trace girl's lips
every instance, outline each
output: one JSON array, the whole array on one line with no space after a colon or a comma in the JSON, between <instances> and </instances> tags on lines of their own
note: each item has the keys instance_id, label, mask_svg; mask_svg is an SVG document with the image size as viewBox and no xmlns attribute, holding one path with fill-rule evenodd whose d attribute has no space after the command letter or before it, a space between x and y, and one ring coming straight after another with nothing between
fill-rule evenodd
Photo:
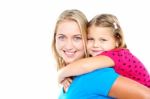
<instances>
[{"instance_id":1,"label":"girl's lips","mask_svg":"<svg viewBox=\"0 0 150 99\"><path fill-rule=\"evenodd\" d=\"M105 51L99 50L92 50L92 51L95 55L95 56L102 53L103 52Z\"/></svg>"},{"instance_id":2,"label":"girl's lips","mask_svg":"<svg viewBox=\"0 0 150 99\"><path fill-rule=\"evenodd\" d=\"M91 50L94 52L104 52L101 50Z\"/></svg>"}]
</instances>

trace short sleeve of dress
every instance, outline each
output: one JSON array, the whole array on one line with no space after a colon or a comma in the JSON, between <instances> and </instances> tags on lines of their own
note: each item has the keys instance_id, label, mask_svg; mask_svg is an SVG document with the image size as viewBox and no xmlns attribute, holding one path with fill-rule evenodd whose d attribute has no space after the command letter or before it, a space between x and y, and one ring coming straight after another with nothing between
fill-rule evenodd
<instances>
[{"instance_id":1,"label":"short sleeve of dress","mask_svg":"<svg viewBox=\"0 0 150 99\"><path fill-rule=\"evenodd\" d=\"M117 49L109 51L104 52L100 55L104 55L110 57L114 62L115 63L114 68L116 72L124 76L132 79L148 87L150 87L150 76L148 72L142 62L127 49L123 48L121 49Z\"/></svg>"},{"instance_id":2,"label":"short sleeve of dress","mask_svg":"<svg viewBox=\"0 0 150 99\"><path fill-rule=\"evenodd\" d=\"M100 55L104 55L107 56L113 60L115 64L114 67L114 68L116 71L121 69L122 64L123 65L127 65L126 64L125 58L128 58L125 56L125 52L124 49L113 49L115 50L107 51L106 51L100 54Z\"/></svg>"}]
</instances>

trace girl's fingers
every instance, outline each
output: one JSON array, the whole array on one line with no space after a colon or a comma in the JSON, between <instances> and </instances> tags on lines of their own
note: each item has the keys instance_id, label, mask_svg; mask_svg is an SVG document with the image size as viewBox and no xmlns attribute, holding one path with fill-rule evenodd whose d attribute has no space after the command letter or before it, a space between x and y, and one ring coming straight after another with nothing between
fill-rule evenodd
<instances>
[{"instance_id":1,"label":"girl's fingers","mask_svg":"<svg viewBox=\"0 0 150 99\"><path fill-rule=\"evenodd\" d=\"M64 89L64 91L67 91L70 86L71 82L72 84L72 79L70 78L65 78L65 80L63 80L61 84L63 85Z\"/></svg>"},{"instance_id":2,"label":"girl's fingers","mask_svg":"<svg viewBox=\"0 0 150 99\"><path fill-rule=\"evenodd\" d=\"M70 78L68 78L69 83L71 84L72 83L72 79Z\"/></svg>"},{"instance_id":3,"label":"girl's fingers","mask_svg":"<svg viewBox=\"0 0 150 99\"><path fill-rule=\"evenodd\" d=\"M65 83L66 88L68 88L70 84L69 80L66 80Z\"/></svg>"},{"instance_id":4,"label":"girl's fingers","mask_svg":"<svg viewBox=\"0 0 150 99\"><path fill-rule=\"evenodd\" d=\"M67 91L67 87L65 86L63 87L65 92Z\"/></svg>"},{"instance_id":5,"label":"girl's fingers","mask_svg":"<svg viewBox=\"0 0 150 99\"><path fill-rule=\"evenodd\" d=\"M64 80L62 84L65 92L68 90L68 81L66 80L65 82Z\"/></svg>"}]
</instances>

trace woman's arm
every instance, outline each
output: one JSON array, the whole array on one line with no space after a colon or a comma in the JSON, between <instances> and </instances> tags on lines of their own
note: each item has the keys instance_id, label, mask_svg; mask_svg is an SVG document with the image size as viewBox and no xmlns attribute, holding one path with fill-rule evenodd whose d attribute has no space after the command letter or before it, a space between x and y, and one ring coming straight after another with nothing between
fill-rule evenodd
<instances>
[{"instance_id":1,"label":"woman's arm","mask_svg":"<svg viewBox=\"0 0 150 99\"><path fill-rule=\"evenodd\" d=\"M110 58L106 56L100 55L99 56L91 57L78 60L70 64L63 68L58 71L58 80L60 83L63 79L64 81L64 78L72 76L75 76L87 73L93 71L97 69L103 68L110 67L114 66L114 61Z\"/></svg>"},{"instance_id":2,"label":"woman's arm","mask_svg":"<svg viewBox=\"0 0 150 99\"><path fill-rule=\"evenodd\" d=\"M109 93L109 96L114 97L118 99L150 99L150 89L139 83L128 78L121 76L119 76L113 85Z\"/></svg>"}]
</instances>

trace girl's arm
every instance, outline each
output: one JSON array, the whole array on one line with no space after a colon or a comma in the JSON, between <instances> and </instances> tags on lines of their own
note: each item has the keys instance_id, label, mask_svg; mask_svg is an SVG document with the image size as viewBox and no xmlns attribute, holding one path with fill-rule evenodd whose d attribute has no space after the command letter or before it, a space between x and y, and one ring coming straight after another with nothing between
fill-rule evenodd
<instances>
[{"instance_id":1,"label":"girl's arm","mask_svg":"<svg viewBox=\"0 0 150 99\"><path fill-rule=\"evenodd\" d=\"M78 60L70 64L63 68L58 71L58 81L60 84L62 80L63 82L64 78L72 76L75 76L87 73L93 71L97 69L108 67L110 67L114 66L114 61L110 58L106 56L100 55L99 56L91 57Z\"/></svg>"},{"instance_id":2,"label":"girl's arm","mask_svg":"<svg viewBox=\"0 0 150 99\"><path fill-rule=\"evenodd\" d=\"M150 99L150 89L139 83L128 78L121 76L120 75L113 85L109 93L109 96L114 97L118 99Z\"/></svg>"}]
</instances>

